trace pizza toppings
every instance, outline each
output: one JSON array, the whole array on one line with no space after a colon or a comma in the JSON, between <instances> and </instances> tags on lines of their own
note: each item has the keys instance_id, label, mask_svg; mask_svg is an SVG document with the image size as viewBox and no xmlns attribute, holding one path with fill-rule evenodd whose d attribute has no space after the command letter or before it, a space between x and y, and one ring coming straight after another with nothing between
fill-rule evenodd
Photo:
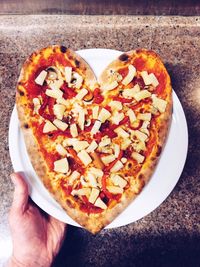
<instances>
[{"instance_id":1,"label":"pizza toppings","mask_svg":"<svg viewBox=\"0 0 200 267\"><path fill-rule=\"evenodd\" d=\"M55 119L53 122L53 123L56 127L62 131L64 131L68 128L68 124L58 119Z\"/></svg>"},{"instance_id":2,"label":"pizza toppings","mask_svg":"<svg viewBox=\"0 0 200 267\"><path fill-rule=\"evenodd\" d=\"M99 196L94 204L95 206L100 208L104 210L107 209L107 205L102 201L100 197Z\"/></svg>"},{"instance_id":3,"label":"pizza toppings","mask_svg":"<svg viewBox=\"0 0 200 267\"><path fill-rule=\"evenodd\" d=\"M47 71L43 70L42 70L35 80L36 84L41 85L42 86L47 76Z\"/></svg>"},{"instance_id":4,"label":"pizza toppings","mask_svg":"<svg viewBox=\"0 0 200 267\"><path fill-rule=\"evenodd\" d=\"M85 166L89 165L92 161L92 159L86 151L87 150L83 150L81 151L77 154L77 155Z\"/></svg>"},{"instance_id":5,"label":"pizza toppings","mask_svg":"<svg viewBox=\"0 0 200 267\"><path fill-rule=\"evenodd\" d=\"M65 67L65 79L68 84L71 82L72 76L72 67L67 67L69 66Z\"/></svg>"},{"instance_id":6,"label":"pizza toppings","mask_svg":"<svg viewBox=\"0 0 200 267\"><path fill-rule=\"evenodd\" d=\"M68 154L66 149L60 144L57 144L56 146L56 150L60 155L65 156Z\"/></svg>"},{"instance_id":7,"label":"pizza toppings","mask_svg":"<svg viewBox=\"0 0 200 267\"><path fill-rule=\"evenodd\" d=\"M57 119L62 120L63 118L64 113L66 109L65 105L59 104L55 104L53 107L53 109L54 113L57 118Z\"/></svg>"},{"instance_id":8,"label":"pizza toppings","mask_svg":"<svg viewBox=\"0 0 200 267\"><path fill-rule=\"evenodd\" d=\"M53 98L58 99L62 98L63 94L63 92L59 89L47 89L45 93L46 93L46 95Z\"/></svg>"},{"instance_id":9,"label":"pizza toppings","mask_svg":"<svg viewBox=\"0 0 200 267\"><path fill-rule=\"evenodd\" d=\"M72 136L73 137L77 137L78 136L78 132L77 127L75 123L74 123L70 125L70 132Z\"/></svg>"},{"instance_id":10,"label":"pizza toppings","mask_svg":"<svg viewBox=\"0 0 200 267\"><path fill-rule=\"evenodd\" d=\"M67 173L69 170L69 164L67 158L63 158L54 162L54 171L60 173Z\"/></svg>"},{"instance_id":11,"label":"pizza toppings","mask_svg":"<svg viewBox=\"0 0 200 267\"><path fill-rule=\"evenodd\" d=\"M38 131L42 132L43 137L47 136L49 142L53 141L51 160L53 164L51 171L56 173L56 177L65 182L65 189L67 195L77 199L85 208L86 212L101 212L112 206L113 200L117 202L129 186L130 178L136 176L147 156L152 151L154 143L152 125L159 116L166 111L167 102L162 95L157 93L156 86L160 91L160 77L147 69L142 70L135 62L131 62L118 69L109 69L107 81L102 84L100 88L91 89L87 84L84 76L79 69L69 64L62 66L51 66L41 71L34 81L37 86L41 87L41 93L32 98L34 113L39 118ZM131 170L129 174L126 169Z\"/></svg>"},{"instance_id":12,"label":"pizza toppings","mask_svg":"<svg viewBox=\"0 0 200 267\"><path fill-rule=\"evenodd\" d=\"M136 69L133 65L129 65L128 68L128 73L126 77L122 80L122 84L124 85L128 85L133 79L136 73Z\"/></svg>"},{"instance_id":13,"label":"pizza toppings","mask_svg":"<svg viewBox=\"0 0 200 267\"><path fill-rule=\"evenodd\" d=\"M89 198L89 202L93 204L94 204L99 195L100 191L100 190L96 188L92 188L92 190Z\"/></svg>"},{"instance_id":14,"label":"pizza toppings","mask_svg":"<svg viewBox=\"0 0 200 267\"><path fill-rule=\"evenodd\" d=\"M145 158L144 156L136 152L133 152L132 155L133 160L134 159L139 163L143 163L143 162Z\"/></svg>"},{"instance_id":15,"label":"pizza toppings","mask_svg":"<svg viewBox=\"0 0 200 267\"><path fill-rule=\"evenodd\" d=\"M56 128L55 125L49 121L46 121L46 122L43 128L43 133L47 133L57 130L57 126Z\"/></svg>"},{"instance_id":16,"label":"pizza toppings","mask_svg":"<svg viewBox=\"0 0 200 267\"><path fill-rule=\"evenodd\" d=\"M76 99L81 100L85 97L83 96L86 96L88 94L88 90L84 88L83 89L82 88L76 96Z\"/></svg>"},{"instance_id":17,"label":"pizza toppings","mask_svg":"<svg viewBox=\"0 0 200 267\"><path fill-rule=\"evenodd\" d=\"M166 107L167 105L167 101L164 100L157 97L155 96L157 95L152 95L153 105L156 109L158 109L161 113L165 112Z\"/></svg>"}]
</instances>

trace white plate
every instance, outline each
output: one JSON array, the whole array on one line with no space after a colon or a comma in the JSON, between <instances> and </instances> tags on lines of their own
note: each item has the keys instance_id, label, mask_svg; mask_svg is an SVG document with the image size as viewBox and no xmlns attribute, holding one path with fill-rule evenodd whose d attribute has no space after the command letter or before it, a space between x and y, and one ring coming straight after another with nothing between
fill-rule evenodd
<instances>
[{"instance_id":1,"label":"white plate","mask_svg":"<svg viewBox=\"0 0 200 267\"><path fill-rule=\"evenodd\" d=\"M158 165L150 181L146 186L138 197L127 207L125 211L118 216L107 228L112 228L122 226L137 221L151 212L159 206L168 196L175 186L182 172L186 158L188 146L188 135L186 119L180 102L174 91L173 93L173 113L172 122L167 141ZM70 218L44 187L37 176L32 166L27 153L22 133L20 131L16 108L14 108L10 121L9 134L9 143L10 155L12 162L15 171L21 171L25 172L27 181L30 188L30 195L33 200L38 206L49 214L62 221L75 226L80 226ZM93 69L97 77L98 77L104 68L115 58L123 52L106 49L87 49L78 51L78 52L90 65Z\"/></svg>"}]
</instances>

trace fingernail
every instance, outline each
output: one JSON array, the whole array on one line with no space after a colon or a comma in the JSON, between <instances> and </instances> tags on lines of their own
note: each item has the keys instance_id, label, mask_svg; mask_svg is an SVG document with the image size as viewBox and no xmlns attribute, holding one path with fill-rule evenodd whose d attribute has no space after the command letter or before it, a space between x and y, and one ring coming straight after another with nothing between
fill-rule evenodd
<instances>
[{"instance_id":1,"label":"fingernail","mask_svg":"<svg viewBox=\"0 0 200 267\"><path fill-rule=\"evenodd\" d=\"M10 176L12 181L15 186L17 185L15 174L11 174Z\"/></svg>"}]
</instances>

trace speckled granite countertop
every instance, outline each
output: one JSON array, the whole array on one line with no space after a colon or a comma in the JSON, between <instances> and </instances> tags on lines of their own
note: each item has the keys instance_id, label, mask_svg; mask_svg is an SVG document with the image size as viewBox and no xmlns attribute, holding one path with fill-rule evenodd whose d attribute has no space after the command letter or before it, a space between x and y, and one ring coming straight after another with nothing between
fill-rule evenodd
<instances>
[{"instance_id":1,"label":"speckled granite countertop","mask_svg":"<svg viewBox=\"0 0 200 267\"><path fill-rule=\"evenodd\" d=\"M172 85L182 104L187 118L189 131L189 151L185 167L178 183L173 191L163 204L150 214L139 221L126 226L110 230L104 230L94 237L84 230L69 226L65 244L57 260L56 266L62 267L69 266L125 266L200 266L200 175L200 144L199 140L200 132L200 17L160 17L90 16L36 16L0 16L0 23L0 144L0 168L1 172L0 189L0 264L6 261L11 251L11 241L7 218L9 208L11 204L13 187L8 176L12 171L7 137L10 117L15 101L15 87L21 66L24 60L33 50L53 44L63 44L74 49L91 48L97 47L117 49L126 51L134 48L141 47L152 49L161 55L172 78Z\"/></svg>"}]
</instances>

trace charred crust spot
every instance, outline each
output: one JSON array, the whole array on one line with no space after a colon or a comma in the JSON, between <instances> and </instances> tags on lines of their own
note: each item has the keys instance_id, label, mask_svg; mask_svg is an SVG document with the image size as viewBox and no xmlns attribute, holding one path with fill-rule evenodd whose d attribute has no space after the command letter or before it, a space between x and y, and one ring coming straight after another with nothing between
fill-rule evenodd
<instances>
[{"instance_id":1,"label":"charred crust spot","mask_svg":"<svg viewBox=\"0 0 200 267\"><path fill-rule=\"evenodd\" d=\"M144 179L144 175L142 173L140 174L139 174L138 178L139 180L143 180Z\"/></svg>"},{"instance_id":2,"label":"charred crust spot","mask_svg":"<svg viewBox=\"0 0 200 267\"><path fill-rule=\"evenodd\" d=\"M156 156L159 157L162 151L162 147L160 145L159 147L158 145L157 150Z\"/></svg>"},{"instance_id":3,"label":"charred crust spot","mask_svg":"<svg viewBox=\"0 0 200 267\"><path fill-rule=\"evenodd\" d=\"M24 96L24 92L20 90L18 90L18 91L20 95L20 96Z\"/></svg>"},{"instance_id":4,"label":"charred crust spot","mask_svg":"<svg viewBox=\"0 0 200 267\"><path fill-rule=\"evenodd\" d=\"M129 56L125 53L119 56L119 60L123 61L127 61L129 58Z\"/></svg>"},{"instance_id":5,"label":"charred crust spot","mask_svg":"<svg viewBox=\"0 0 200 267\"><path fill-rule=\"evenodd\" d=\"M66 53L67 49L65 46L60 46L60 50L62 53Z\"/></svg>"},{"instance_id":6,"label":"charred crust spot","mask_svg":"<svg viewBox=\"0 0 200 267\"><path fill-rule=\"evenodd\" d=\"M75 64L78 69L80 66L80 60L79 62L76 58L75 60Z\"/></svg>"},{"instance_id":7,"label":"charred crust spot","mask_svg":"<svg viewBox=\"0 0 200 267\"><path fill-rule=\"evenodd\" d=\"M25 130L26 129L30 128L29 127L29 126L26 122L24 125Z\"/></svg>"}]
</instances>

